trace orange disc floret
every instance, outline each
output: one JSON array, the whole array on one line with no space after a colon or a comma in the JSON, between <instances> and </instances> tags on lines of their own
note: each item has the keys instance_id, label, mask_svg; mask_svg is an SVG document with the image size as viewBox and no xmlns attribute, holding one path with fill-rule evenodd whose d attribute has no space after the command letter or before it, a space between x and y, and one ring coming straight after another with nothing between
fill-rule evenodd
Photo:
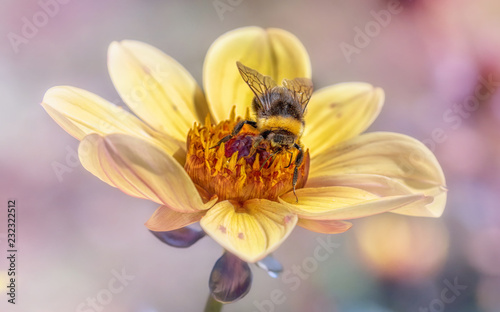
<instances>
[{"instance_id":1,"label":"orange disc floret","mask_svg":"<svg viewBox=\"0 0 500 312\"><path fill-rule=\"evenodd\" d=\"M185 169L195 184L207 191L211 195L217 195L220 200L233 200L242 202L255 198L274 200L279 196L292 190L293 173L295 168L294 161L298 154L298 150L276 152L267 141L263 140L256 148L252 149L253 142L259 134L257 130L247 125L235 136L226 142L216 146L221 139L230 134L235 126L242 119L234 117L213 126L208 119L204 126L197 124L189 131L187 139L187 154ZM309 152L306 150L303 163L298 168L298 179L296 189L304 186L307 179L309 168Z\"/></svg>"}]
</instances>

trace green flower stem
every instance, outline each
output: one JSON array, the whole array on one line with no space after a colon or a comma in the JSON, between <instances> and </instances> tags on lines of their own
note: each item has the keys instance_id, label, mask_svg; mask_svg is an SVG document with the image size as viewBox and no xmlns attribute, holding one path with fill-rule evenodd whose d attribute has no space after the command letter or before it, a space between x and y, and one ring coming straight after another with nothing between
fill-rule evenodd
<instances>
[{"instance_id":1,"label":"green flower stem","mask_svg":"<svg viewBox=\"0 0 500 312\"><path fill-rule=\"evenodd\" d=\"M209 294L204 311L205 312L220 312L222 309L223 303L220 302L214 299L211 294Z\"/></svg>"}]
</instances>

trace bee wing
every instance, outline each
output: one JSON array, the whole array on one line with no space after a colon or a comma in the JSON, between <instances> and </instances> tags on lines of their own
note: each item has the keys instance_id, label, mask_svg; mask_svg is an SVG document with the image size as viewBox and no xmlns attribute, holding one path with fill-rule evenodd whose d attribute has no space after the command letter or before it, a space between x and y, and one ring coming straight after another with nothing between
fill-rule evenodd
<instances>
[{"instance_id":1,"label":"bee wing","mask_svg":"<svg viewBox=\"0 0 500 312\"><path fill-rule=\"evenodd\" d=\"M292 80L284 79L282 83L285 88L293 92L295 99L301 104L303 112L305 112L308 103L313 92L313 85L311 80L307 78L296 78Z\"/></svg>"},{"instance_id":2,"label":"bee wing","mask_svg":"<svg viewBox=\"0 0 500 312\"><path fill-rule=\"evenodd\" d=\"M259 103L264 110L269 110L271 104L268 91L277 86L276 82L270 77L261 74L255 70L245 66L239 62L237 62L237 66L241 75L243 79L254 93L258 103Z\"/></svg>"}]
</instances>

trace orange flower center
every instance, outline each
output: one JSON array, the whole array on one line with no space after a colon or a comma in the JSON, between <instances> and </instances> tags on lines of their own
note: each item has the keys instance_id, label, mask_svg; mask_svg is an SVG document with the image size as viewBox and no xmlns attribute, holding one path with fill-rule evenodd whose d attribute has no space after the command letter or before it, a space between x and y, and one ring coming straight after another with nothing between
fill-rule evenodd
<instances>
[{"instance_id":1,"label":"orange flower center","mask_svg":"<svg viewBox=\"0 0 500 312\"><path fill-rule=\"evenodd\" d=\"M230 134L241 118L235 119L233 113L230 119L213 126L208 119L203 126L195 124L188 134L187 141L187 157L185 165L185 169L195 184L207 192L208 198L216 194L220 200L235 200L241 202L255 198L274 200L279 196L291 191L296 158L298 153L295 149L288 151L284 150L279 151L264 140L254 149L252 149L253 143L259 133L256 129L247 125L235 136L225 143L216 146L221 139ZM302 164L298 168L298 177L296 189L302 188L306 184L309 168L309 152L306 150Z\"/></svg>"}]
</instances>

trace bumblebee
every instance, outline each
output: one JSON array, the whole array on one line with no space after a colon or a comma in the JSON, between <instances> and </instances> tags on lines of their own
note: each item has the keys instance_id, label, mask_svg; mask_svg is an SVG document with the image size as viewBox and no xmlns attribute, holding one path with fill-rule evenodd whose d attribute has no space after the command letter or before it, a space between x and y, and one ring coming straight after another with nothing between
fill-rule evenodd
<instances>
[{"instance_id":1,"label":"bumblebee","mask_svg":"<svg viewBox=\"0 0 500 312\"><path fill-rule=\"evenodd\" d=\"M306 78L296 78L292 80L286 79L282 80L282 86L278 86L276 82L270 77L261 74L255 70L245 66L238 61L236 64L243 79L253 92L255 96L252 102L252 108L257 120L245 120L241 121L236 125L231 134L221 139L214 147L228 141L234 136L238 134L245 124L247 124L257 129L260 133L254 141L252 145L253 152L263 140L267 140L270 144L273 151L269 157L262 166L268 161L270 157L282 152L287 152L291 154L289 167L293 157L292 149L296 149L299 151L295 160L294 166L293 183L293 192L298 202L298 198L295 192L295 188L298 178L298 168L302 163L304 156L302 145L300 141L304 128L304 114L313 91L313 85L311 80Z\"/></svg>"}]
</instances>

